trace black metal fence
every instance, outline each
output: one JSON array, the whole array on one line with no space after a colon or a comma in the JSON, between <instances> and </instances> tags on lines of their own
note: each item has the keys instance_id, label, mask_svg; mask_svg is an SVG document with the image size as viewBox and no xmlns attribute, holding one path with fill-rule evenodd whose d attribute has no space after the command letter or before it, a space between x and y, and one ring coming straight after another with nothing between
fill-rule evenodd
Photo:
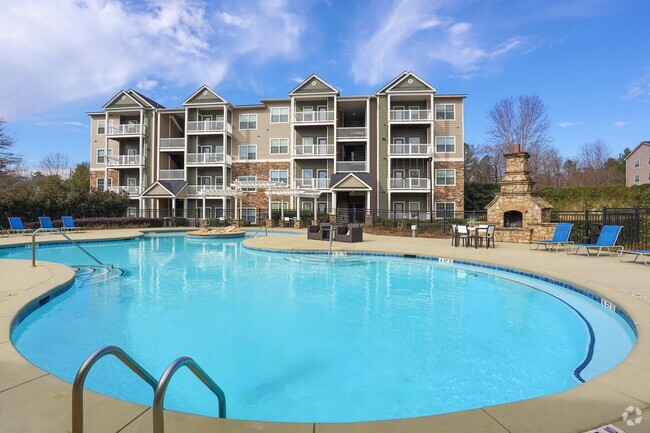
<instances>
[{"instance_id":1,"label":"black metal fence","mask_svg":"<svg viewBox=\"0 0 650 433\"><path fill-rule=\"evenodd\" d=\"M417 232L422 234L449 235L452 224L457 224L461 223L470 224L478 223L487 221L487 211L436 211L432 212L418 211L404 211L373 209L368 212L370 219L369 223L374 228L389 230L397 229L410 231L414 225L417 226Z\"/></svg>"}]
</instances>

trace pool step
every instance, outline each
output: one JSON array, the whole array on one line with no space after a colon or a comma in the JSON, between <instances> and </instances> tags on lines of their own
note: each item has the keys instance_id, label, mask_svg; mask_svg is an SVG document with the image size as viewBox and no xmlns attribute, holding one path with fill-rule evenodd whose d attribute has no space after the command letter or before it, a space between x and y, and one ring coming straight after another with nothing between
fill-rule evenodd
<instances>
[{"instance_id":1,"label":"pool step","mask_svg":"<svg viewBox=\"0 0 650 433\"><path fill-rule=\"evenodd\" d=\"M114 279L118 278L124 274L124 271L119 268L108 266L80 265L78 266L71 266L74 271L75 269L77 283L82 286L103 284Z\"/></svg>"}]
</instances>

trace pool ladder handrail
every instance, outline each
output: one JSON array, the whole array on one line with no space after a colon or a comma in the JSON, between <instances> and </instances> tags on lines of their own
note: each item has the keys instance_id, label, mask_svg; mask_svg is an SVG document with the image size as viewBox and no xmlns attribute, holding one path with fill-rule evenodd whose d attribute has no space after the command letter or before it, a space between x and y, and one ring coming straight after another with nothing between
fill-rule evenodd
<instances>
[{"instance_id":1,"label":"pool ladder handrail","mask_svg":"<svg viewBox=\"0 0 650 433\"><path fill-rule=\"evenodd\" d=\"M257 230L253 236L254 239L261 231L263 228L265 231L265 236L268 237L268 232L266 224L266 220L264 220L262 226Z\"/></svg>"},{"instance_id":2,"label":"pool ladder handrail","mask_svg":"<svg viewBox=\"0 0 650 433\"><path fill-rule=\"evenodd\" d=\"M332 253L332 246L334 235L333 233L334 227L332 223L330 223L329 228L329 239L328 258L328 262L330 261Z\"/></svg>"},{"instance_id":3,"label":"pool ladder handrail","mask_svg":"<svg viewBox=\"0 0 650 433\"><path fill-rule=\"evenodd\" d=\"M123 350L116 346L107 346L97 350L87 358L78 371L73 383L72 396L72 433L83 433L83 392L85 379L93 366L98 360L107 355L112 355L116 357L152 387L154 392L153 415L153 433L164 433L164 397L169 382L177 370L184 366L188 367L217 397L219 405L219 418L226 418L226 399L223 391L192 358L184 357L178 358L169 365L158 382L154 377Z\"/></svg>"},{"instance_id":4,"label":"pool ladder handrail","mask_svg":"<svg viewBox=\"0 0 650 433\"><path fill-rule=\"evenodd\" d=\"M97 263L101 266L108 266L112 268L112 265L105 265L94 256L69 237L63 230L59 228L49 229L39 228L33 232L32 237L31 243L32 253L32 267L36 267L36 243L35 239L37 234L43 232L57 232L91 258Z\"/></svg>"}]
</instances>

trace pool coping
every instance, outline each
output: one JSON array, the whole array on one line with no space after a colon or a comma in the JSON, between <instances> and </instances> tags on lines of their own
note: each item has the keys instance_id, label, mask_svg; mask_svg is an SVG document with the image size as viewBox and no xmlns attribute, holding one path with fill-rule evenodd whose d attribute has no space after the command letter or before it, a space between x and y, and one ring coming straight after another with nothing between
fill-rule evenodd
<instances>
[{"instance_id":1,"label":"pool coping","mask_svg":"<svg viewBox=\"0 0 650 433\"><path fill-rule=\"evenodd\" d=\"M646 419L650 420L650 290L640 283L649 277L646 266L619 262L616 258L567 257L564 253L530 252L515 244L499 244L497 250L486 251L451 247L448 240L399 238L365 235L368 241L358 244L335 243L335 250L442 258L503 267L550 277L588 290L620 306L632 319L638 334L637 344L623 362L611 370L567 391L533 399L435 416L363 423L274 423L217 419L166 411L166 425L169 431L199 432L209 430L228 432L268 431L311 432L389 432L439 431L452 432L532 432L585 431L610 423L627 432L650 431L650 421L643 420L638 426L627 426L621 415L628 406L639 407ZM54 377L36 367L20 356L9 340L10 327L19 312L27 305L60 290L74 278L74 273L67 266L42 262L34 269L24 260L2 259L0 263L1 274L9 276L0 285L0 295L8 292L12 295L0 298L0 423L9 428L8 432L26 431L27 424L34 431L56 431L50 411L55 411L55 425L70 429L70 384ZM151 409L87 391L86 418L89 427L106 432L151 432ZM308 241L305 236L248 238L244 243L249 248L287 251L291 253L323 251L327 246L325 242ZM76 241L131 239L143 236L144 230L132 230L88 232L74 236ZM600 284L584 277L599 272L606 278L608 273L615 274ZM573 275L564 275L567 260L576 267L585 269ZM527 258L512 265L513 252L516 257ZM7 238L3 238L0 247L9 245ZM152 229L145 232L161 232L170 230ZM25 409L25 401L31 402L30 410Z\"/></svg>"}]
</instances>

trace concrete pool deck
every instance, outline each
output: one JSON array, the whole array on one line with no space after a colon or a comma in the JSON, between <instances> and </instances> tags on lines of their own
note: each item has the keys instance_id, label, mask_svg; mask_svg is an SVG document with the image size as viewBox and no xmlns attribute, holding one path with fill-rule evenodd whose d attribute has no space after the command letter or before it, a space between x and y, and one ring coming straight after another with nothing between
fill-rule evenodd
<instances>
[{"instance_id":1,"label":"concrete pool deck","mask_svg":"<svg viewBox=\"0 0 650 433\"><path fill-rule=\"evenodd\" d=\"M532 433L537 432L584 432L610 423L626 432L650 432L650 268L638 263L620 263L617 257L570 256L562 252L529 251L526 245L498 243L496 249L453 248L448 239L387 237L364 234L364 242L352 244L334 242L333 251L365 251L443 257L498 265L549 276L595 292L626 310L636 325L639 339L629 356L615 368L583 384L563 392L529 400L436 416L378 422L341 424L301 423L292 424L223 420L165 411L166 432L324 432L443 432L447 433L490 432ZM0 429L3 433L24 432L67 432L71 430L71 385L34 366L17 352L10 340L10 326L15 316L25 305L72 281L75 273L67 266L39 261L34 269L28 261L0 259ZM152 431L151 408L85 391L85 431L138 433ZM303 229L300 236L272 236L245 240L245 246L273 250L326 250L327 242L307 240ZM145 230L105 230L72 234L73 239L81 241L139 238ZM630 426L621 417L628 406L641 408L644 416L639 424ZM30 236L13 236L0 239L0 247L31 242ZM37 237L39 242L60 242L63 238L55 233Z\"/></svg>"}]
</instances>

